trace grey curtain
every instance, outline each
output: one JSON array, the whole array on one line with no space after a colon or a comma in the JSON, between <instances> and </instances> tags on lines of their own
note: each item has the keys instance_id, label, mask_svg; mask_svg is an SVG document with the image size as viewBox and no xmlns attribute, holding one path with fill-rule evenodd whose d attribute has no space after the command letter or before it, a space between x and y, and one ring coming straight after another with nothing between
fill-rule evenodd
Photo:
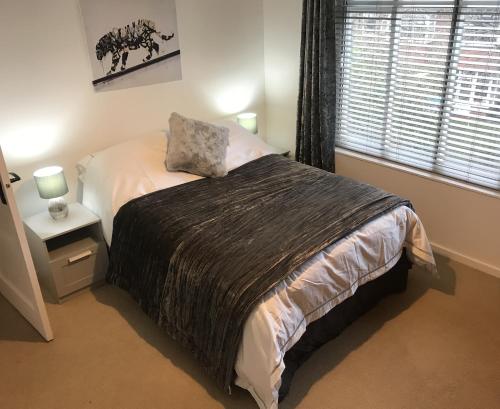
<instances>
[{"instance_id":1,"label":"grey curtain","mask_svg":"<svg viewBox=\"0 0 500 409\"><path fill-rule=\"evenodd\" d=\"M340 62L340 52L342 48L343 36L343 22L345 14L344 0L303 0L300 75L298 103L296 146L296 159L300 162L333 172L335 171L335 159L336 95L338 70L337 66Z\"/></svg>"}]
</instances>

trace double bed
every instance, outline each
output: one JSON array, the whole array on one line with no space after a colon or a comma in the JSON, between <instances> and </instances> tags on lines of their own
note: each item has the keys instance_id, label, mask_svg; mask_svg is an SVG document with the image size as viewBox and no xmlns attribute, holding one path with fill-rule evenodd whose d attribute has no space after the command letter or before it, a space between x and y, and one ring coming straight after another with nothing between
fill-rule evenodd
<instances>
[{"instance_id":1,"label":"double bed","mask_svg":"<svg viewBox=\"0 0 500 409\"><path fill-rule=\"evenodd\" d=\"M329 242L324 240L313 254L304 253L302 261L258 297L248 313L241 316L243 321L235 350L234 367L224 387L233 383L248 390L261 408L276 408L280 399L286 395L294 369L316 348L331 338L383 296L404 289L410 262L436 270L431 248L420 220L408 202L383 195L384 200L393 200L377 214L357 223L355 228ZM280 156L275 149L231 122L219 123L229 128L230 141L226 162L230 174L213 182L185 172L167 172L164 164L167 134L159 132L120 144L88 156L80 161L78 167L83 185L83 204L101 217L105 238L111 248L112 271L108 275L109 281L127 290L148 314L175 338L183 338L166 313L160 313L163 306L159 300L167 288L168 276L159 281L154 269L142 270L141 262L157 263L158 253L146 248L137 250L133 240L153 243L155 239L141 234L147 230L152 235L165 231L174 231L185 207L186 212L210 207L190 199L198 193L206 195L218 191L219 195L230 196L236 190L246 205L269 207L268 203L282 203L284 215L293 215L295 210L286 190L292 179L276 187L276 180L263 198L255 196L264 180L270 183L266 175L254 182L253 174L263 170L263 174L277 172L308 172ZM290 242L298 233L293 233L294 217L276 222L276 215L267 220L253 220L236 232L226 225L222 227L224 237L230 236L229 241L237 241L243 228L247 235L249 256L253 245L262 251L262 244L252 244L253 231L255 236L271 222L282 227L291 224L282 234ZM205 223L204 218L194 226L184 227L182 240L171 237L174 252L190 243L193 248L217 252L218 247L206 240L197 243L192 230ZM196 340L181 339L182 343L192 348L206 370L210 363L196 348ZM234 262L242 255L235 253L220 256ZM322 171L311 170L309 176L314 183ZM143 280L154 280L155 284L140 289ZM173 263L168 259L161 261L164 270ZM299 209L296 216L304 218L304 209ZM232 198L223 205L224 210L231 206ZM189 299L189 288L180 295ZM166 224L165 230L158 230L156 225ZM331 199L343 202L332 193ZM177 213L167 222L174 209ZM183 279L179 272L176 280ZM250 191L254 196L247 200ZM177 199L186 202L176 204Z\"/></svg>"}]
</instances>

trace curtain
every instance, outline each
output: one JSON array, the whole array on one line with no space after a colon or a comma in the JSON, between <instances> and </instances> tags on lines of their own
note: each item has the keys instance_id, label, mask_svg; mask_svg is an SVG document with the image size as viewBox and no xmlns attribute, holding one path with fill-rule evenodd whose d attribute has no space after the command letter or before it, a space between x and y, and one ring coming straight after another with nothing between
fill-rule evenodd
<instances>
[{"instance_id":1,"label":"curtain","mask_svg":"<svg viewBox=\"0 0 500 409\"><path fill-rule=\"evenodd\" d=\"M339 53L342 48L342 30L343 24L336 24L344 19L344 1L326 0L303 0L303 6L300 63L300 74L297 121L296 152L296 159L300 162L330 171L335 172L335 148L337 73L339 70L337 66L340 62Z\"/></svg>"}]
</instances>

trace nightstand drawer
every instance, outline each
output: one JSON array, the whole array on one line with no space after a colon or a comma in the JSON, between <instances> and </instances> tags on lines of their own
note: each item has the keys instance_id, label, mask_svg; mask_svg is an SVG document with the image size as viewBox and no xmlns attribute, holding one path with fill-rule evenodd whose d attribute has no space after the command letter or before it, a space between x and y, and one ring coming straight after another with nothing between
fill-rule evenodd
<instances>
[{"instance_id":1,"label":"nightstand drawer","mask_svg":"<svg viewBox=\"0 0 500 409\"><path fill-rule=\"evenodd\" d=\"M46 295L51 295L54 300L60 303L68 299L79 292L99 284L103 282L107 268L108 260L107 247L104 240L100 220L97 216L80 204L74 203L69 205L69 213L66 219L53 220L46 211L25 219L25 228L29 243L30 249L40 282L47 291Z\"/></svg>"},{"instance_id":2,"label":"nightstand drawer","mask_svg":"<svg viewBox=\"0 0 500 409\"><path fill-rule=\"evenodd\" d=\"M96 242L91 237L86 238L57 249L49 253L49 262L53 275L55 284L59 297L63 297L71 293L104 279L107 266L107 261L106 248L103 242Z\"/></svg>"}]
</instances>

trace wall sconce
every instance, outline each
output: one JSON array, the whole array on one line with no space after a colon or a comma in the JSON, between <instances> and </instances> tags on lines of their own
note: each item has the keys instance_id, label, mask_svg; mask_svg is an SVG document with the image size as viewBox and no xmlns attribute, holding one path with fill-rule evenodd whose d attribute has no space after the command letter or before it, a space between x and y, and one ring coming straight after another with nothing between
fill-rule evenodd
<instances>
[{"instance_id":1,"label":"wall sconce","mask_svg":"<svg viewBox=\"0 0 500 409\"><path fill-rule=\"evenodd\" d=\"M56 166L52 166L37 170L33 174L40 197L44 199L50 199L48 209L51 216L54 220L65 218L68 214L68 207L66 201L63 196L69 191L62 167Z\"/></svg>"},{"instance_id":2,"label":"wall sconce","mask_svg":"<svg viewBox=\"0 0 500 409\"><path fill-rule=\"evenodd\" d=\"M257 121L257 114L255 113L242 113L238 115L237 116L237 121L239 125L246 129L250 132L254 134L257 134L258 130Z\"/></svg>"}]
</instances>

